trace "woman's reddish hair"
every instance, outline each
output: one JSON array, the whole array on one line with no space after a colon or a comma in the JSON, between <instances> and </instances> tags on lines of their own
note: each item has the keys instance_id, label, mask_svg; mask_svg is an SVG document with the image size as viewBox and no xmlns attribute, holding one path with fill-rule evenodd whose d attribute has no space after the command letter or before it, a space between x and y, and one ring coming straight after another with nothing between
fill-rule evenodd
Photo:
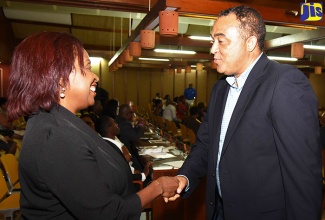
<instances>
[{"instance_id":1,"label":"woman's reddish hair","mask_svg":"<svg viewBox=\"0 0 325 220\"><path fill-rule=\"evenodd\" d=\"M51 32L43 32L29 37L20 43L15 50L12 59L10 71L7 108L8 117L13 120L22 116L28 116L36 113L40 110L48 111L59 103L60 81L66 86L69 82L69 76L72 70L75 68L74 63L77 58L82 72L84 68L83 56L84 50L82 43L76 38L69 33Z\"/></svg>"}]
</instances>

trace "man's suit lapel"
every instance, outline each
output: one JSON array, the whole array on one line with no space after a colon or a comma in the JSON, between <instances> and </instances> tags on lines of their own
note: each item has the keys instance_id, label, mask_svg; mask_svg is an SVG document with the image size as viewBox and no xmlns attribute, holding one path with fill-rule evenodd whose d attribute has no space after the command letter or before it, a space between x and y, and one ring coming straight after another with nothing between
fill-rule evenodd
<instances>
[{"instance_id":1,"label":"man's suit lapel","mask_svg":"<svg viewBox=\"0 0 325 220\"><path fill-rule=\"evenodd\" d=\"M268 61L269 61L265 54L263 54L259 60L255 65L251 71L245 83L242 91L236 105L231 118L226 134L221 157L225 154L226 151L230 141L244 113L246 108L256 89L260 83L263 78L262 76L266 73L265 72L264 70L266 66ZM224 105L223 108L224 110Z\"/></svg>"}]
</instances>

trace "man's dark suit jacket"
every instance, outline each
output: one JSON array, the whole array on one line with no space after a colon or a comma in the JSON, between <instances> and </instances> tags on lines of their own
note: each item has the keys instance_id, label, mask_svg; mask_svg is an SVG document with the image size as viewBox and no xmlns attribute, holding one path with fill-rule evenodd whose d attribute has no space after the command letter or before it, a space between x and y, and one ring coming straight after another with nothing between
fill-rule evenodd
<instances>
[{"instance_id":1,"label":"man's dark suit jacket","mask_svg":"<svg viewBox=\"0 0 325 220\"><path fill-rule=\"evenodd\" d=\"M141 214L141 202L139 196L134 193L130 168L123 158L91 128L79 118L63 107L59 106L58 108L54 107L50 112L41 112L35 115L28 120L19 160L19 178L21 185L21 205L22 219L42 220L47 219L82 220L97 219L139 219Z\"/></svg>"},{"instance_id":2,"label":"man's dark suit jacket","mask_svg":"<svg viewBox=\"0 0 325 220\"><path fill-rule=\"evenodd\" d=\"M113 149L116 150L121 157L124 158L125 162L129 165L128 162L120 149L112 142L106 139L103 139L108 142ZM140 174L132 174L132 179L135 180L142 180L142 175Z\"/></svg>"},{"instance_id":3,"label":"man's dark suit jacket","mask_svg":"<svg viewBox=\"0 0 325 220\"><path fill-rule=\"evenodd\" d=\"M321 151L319 136L317 99L308 80L302 72L289 65L282 65L269 59L263 54L251 71L246 81L231 118L225 138L219 166L219 172L225 219L230 220L244 219L249 220L262 220L266 219L279 220L315 220L320 219L322 194ZM222 118L229 89L229 85L223 77L214 86L211 95L207 114L204 119L197 134L197 140L179 173L188 177L190 188L184 196L188 196L195 188L202 177L207 176L207 190L206 197L207 219L212 219L215 213L216 208L215 204L218 191L216 184L216 167L219 141Z\"/></svg>"},{"instance_id":4,"label":"man's dark suit jacket","mask_svg":"<svg viewBox=\"0 0 325 220\"><path fill-rule=\"evenodd\" d=\"M191 116L189 117L188 118L185 124L186 126L187 127L193 130L193 131L196 135L201 124L197 119Z\"/></svg>"},{"instance_id":5,"label":"man's dark suit jacket","mask_svg":"<svg viewBox=\"0 0 325 220\"><path fill-rule=\"evenodd\" d=\"M133 127L130 121L119 115L118 115L115 120L115 121L118 125L120 129L120 133L118 137L123 144L127 147L129 151L132 155L132 158L133 166L135 169L143 171L144 167L144 165L141 161L141 159L136 148L134 144L137 143L144 134L144 128L140 127Z\"/></svg>"}]
</instances>

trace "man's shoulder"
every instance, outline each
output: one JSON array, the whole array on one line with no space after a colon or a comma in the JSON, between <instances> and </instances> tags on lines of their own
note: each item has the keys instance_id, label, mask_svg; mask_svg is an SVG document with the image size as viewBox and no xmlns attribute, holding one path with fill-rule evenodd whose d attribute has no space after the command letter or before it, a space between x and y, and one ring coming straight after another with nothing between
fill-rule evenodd
<instances>
[{"instance_id":1,"label":"man's shoulder","mask_svg":"<svg viewBox=\"0 0 325 220\"><path fill-rule=\"evenodd\" d=\"M117 115L115 119L115 122L118 124L125 122L128 122L125 118L119 115Z\"/></svg>"}]
</instances>

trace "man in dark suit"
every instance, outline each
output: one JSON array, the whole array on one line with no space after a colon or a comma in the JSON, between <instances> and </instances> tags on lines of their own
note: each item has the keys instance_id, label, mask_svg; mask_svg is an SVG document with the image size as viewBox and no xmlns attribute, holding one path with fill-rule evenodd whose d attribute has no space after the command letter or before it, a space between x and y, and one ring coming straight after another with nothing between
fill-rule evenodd
<instances>
[{"instance_id":1,"label":"man in dark suit","mask_svg":"<svg viewBox=\"0 0 325 220\"><path fill-rule=\"evenodd\" d=\"M96 121L95 126L96 131L101 135L101 136L104 140L108 141L113 148L117 152L124 158L128 164L131 162L131 156L128 150L124 145L117 137L118 134L119 136L120 130L118 126L115 122L114 119L108 116L102 116ZM133 175L132 176L133 180L140 180L144 182L149 174L152 167L151 162L147 162L144 168L144 172L142 174L140 171L136 170L130 165L131 170Z\"/></svg>"},{"instance_id":2,"label":"man in dark suit","mask_svg":"<svg viewBox=\"0 0 325 220\"><path fill-rule=\"evenodd\" d=\"M124 104L119 106L119 113L117 116L115 120L118 125L120 129L120 133L118 137L121 141L127 147L129 151L132 155L132 159L133 165L135 169L143 171L144 167L144 165L138 153L138 151L135 146L136 143L140 141L140 138L144 135L146 124L145 120L141 118L137 118L137 120L136 125L132 125L134 112L128 104Z\"/></svg>"},{"instance_id":3,"label":"man in dark suit","mask_svg":"<svg viewBox=\"0 0 325 220\"><path fill-rule=\"evenodd\" d=\"M198 117L198 107L196 106L192 106L190 109L190 116L184 121L184 125L185 124L187 128L192 129L195 134L196 135L201 123L201 121L199 121L197 117Z\"/></svg>"},{"instance_id":4,"label":"man in dark suit","mask_svg":"<svg viewBox=\"0 0 325 220\"><path fill-rule=\"evenodd\" d=\"M226 74L214 85L210 98L208 110L198 132L196 143L191 149L190 153L180 170L178 178L180 182L178 193L182 191L185 197L191 194L201 179L206 176L207 180L206 197L207 219L246 220L292 220L321 219L322 183L321 147L319 138L318 115L317 99L308 80L302 72L292 66L280 64L270 60L263 52L265 36L265 26L262 18L258 12L251 8L244 6L237 6L220 13L211 33L213 44L211 50L219 73ZM180 195L168 199L172 201Z\"/></svg>"}]
</instances>

